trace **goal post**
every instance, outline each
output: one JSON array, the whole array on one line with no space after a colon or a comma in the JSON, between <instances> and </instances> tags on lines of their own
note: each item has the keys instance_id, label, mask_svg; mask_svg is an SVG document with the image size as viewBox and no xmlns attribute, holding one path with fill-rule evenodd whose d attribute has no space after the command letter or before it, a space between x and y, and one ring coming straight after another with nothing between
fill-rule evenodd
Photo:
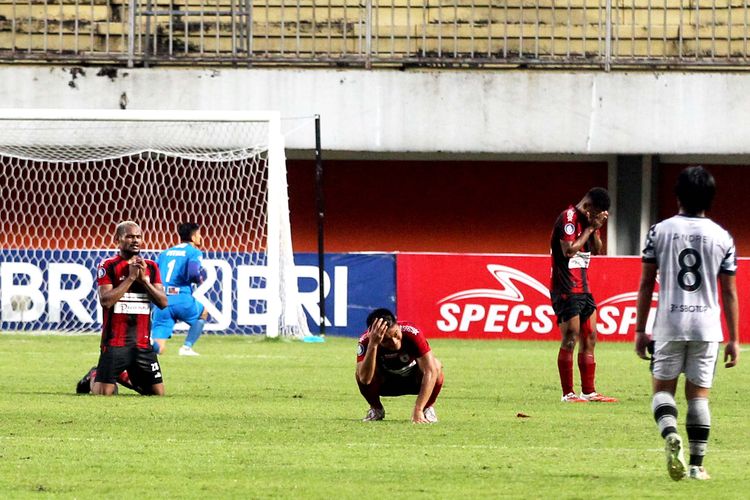
<instances>
[{"instance_id":1,"label":"goal post","mask_svg":"<svg viewBox=\"0 0 750 500\"><path fill-rule=\"evenodd\" d=\"M102 324L95 283L96 264L116 252L113 229L122 220L135 220L144 231L144 256L155 259L159 252L178 243L177 224L190 221L200 224L204 238L203 251L207 278L193 293L209 312L208 332L245 334L262 333L269 337L310 335L306 318L300 304L291 235L285 154L278 111L240 112L105 110L0 110L0 177L2 185L0 223L0 331L32 331L77 332L98 330Z\"/></svg>"}]
</instances>

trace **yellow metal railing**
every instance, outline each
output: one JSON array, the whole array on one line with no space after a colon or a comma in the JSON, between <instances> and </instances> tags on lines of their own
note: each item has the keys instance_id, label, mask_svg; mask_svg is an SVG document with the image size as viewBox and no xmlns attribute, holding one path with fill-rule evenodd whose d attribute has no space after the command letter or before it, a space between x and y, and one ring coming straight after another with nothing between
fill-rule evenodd
<instances>
[{"instance_id":1,"label":"yellow metal railing","mask_svg":"<svg viewBox=\"0 0 750 500\"><path fill-rule=\"evenodd\" d=\"M221 64L309 64L370 66L387 65L489 66L496 65L621 67L625 66L690 66L743 67L748 64L749 0L294 0L0 0L0 60L90 61L129 64L190 64L196 61Z\"/></svg>"}]
</instances>

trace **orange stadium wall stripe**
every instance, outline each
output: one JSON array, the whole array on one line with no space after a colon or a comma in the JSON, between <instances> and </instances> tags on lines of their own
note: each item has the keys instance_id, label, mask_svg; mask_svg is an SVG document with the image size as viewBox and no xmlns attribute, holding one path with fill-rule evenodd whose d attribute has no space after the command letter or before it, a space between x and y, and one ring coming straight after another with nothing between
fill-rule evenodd
<instances>
[{"instance_id":1,"label":"orange stadium wall stripe","mask_svg":"<svg viewBox=\"0 0 750 500\"><path fill-rule=\"evenodd\" d=\"M549 299L550 257L541 255L404 253L397 255L397 314L400 319L414 323L433 338L561 340ZM636 302L641 266L640 257L595 257L592 261L589 277L591 289L598 306L598 339L604 341L633 342L636 314ZM750 259L740 259L737 281L741 305L750 285ZM740 341L750 343L750 310L740 307ZM647 327L650 333L657 303L654 299Z\"/></svg>"}]
</instances>

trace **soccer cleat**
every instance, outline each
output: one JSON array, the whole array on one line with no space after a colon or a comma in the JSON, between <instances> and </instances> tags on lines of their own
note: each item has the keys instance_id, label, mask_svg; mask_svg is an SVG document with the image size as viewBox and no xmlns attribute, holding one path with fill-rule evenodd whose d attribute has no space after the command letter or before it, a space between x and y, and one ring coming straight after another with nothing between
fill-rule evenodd
<instances>
[{"instance_id":1,"label":"soccer cleat","mask_svg":"<svg viewBox=\"0 0 750 500\"><path fill-rule=\"evenodd\" d=\"M688 477L692 479L701 480L708 480L711 478L703 466L690 465L688 472Z\"/></svg>"},{"instance_id":2,"label":"soccer cleat","mask_svg":"<svg viewBox=\"0 0 750 500\"><path fill-rule=\"evenodd\" d=\"M571 392L561 397L561 402L574 403L585 403L589 401L587 400L582 398L572 392Z\"/></svg>"},{"instance_id":3,"label":"soccer cleat","mask_svg":"<svg viewBox=\"0 0 750 500\"><path fill-rule=\"evenodd\" d=\"M665 451L667 462L667 469L670 476L674 481L679 481L685 477L687 467L684 459L683 444L681 437L675 433L671 433L665 437Z\"/></svg>"},{"instance_id":4,"label":"soccer cleat","mask_svg":"<svg viewBox=\"0 0 750 500\"><path fill-rule=\"evenodd\" d=\"M385 416L385 412L384 408L377 409L373 408L370 408L365 416L362 420L363 422L376 421L383 420Z\"/></svg>"},{"instance_id":5,"label":"soccer cleat","mask_svg":"<svg viewBox=\"0 0 750 500\"><path fill-rule=\"evenodd\" d=\"M91 380L95 377L96 371L97 366L93 366L87 373L76 385L76 394L87 394L91 392Z\"/></svg>"},{"instance_id":6,"label":"soccer cleat","mask_svg":"<svg viewBox=\"0 0 750 500\"><path fill-rule=\"evenodd\" d=\"M184 345L180 347L178 355L183 356L199 356L199 353L198 353L191 348L193 347L186 346Z\"/></svg>"},{"instance_id":7,"label":"soccer cleat","mask_svg":"<svg viewBox=\"0 0 750 500\"><path fill-rule=\"evenodd\" d=\"M423 414L426 420L430 423L434 423L438 422L438 420L434 407L430 406L431 407L428 407L423 410Z\"/></svg>"},{"instance_id":8,"label":"soccer cleat","mask_svg":"<svg viewBox=\"0 0 750 500\"><path fill-rule=\"evenodd\" d=\"M580 397L581 398L591 402L601 402L610 403L619 402L616 398L604 396L596 392L586 394L582 393L581 392Z\"/></svg>"}]
</instances>

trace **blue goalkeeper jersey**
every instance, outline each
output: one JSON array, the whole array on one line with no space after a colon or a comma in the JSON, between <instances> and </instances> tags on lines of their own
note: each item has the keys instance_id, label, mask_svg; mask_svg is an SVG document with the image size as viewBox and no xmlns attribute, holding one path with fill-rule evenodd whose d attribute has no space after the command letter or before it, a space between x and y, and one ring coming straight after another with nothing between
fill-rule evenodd
<instances>
[{"instance_id":1,"label":"blue goalkeeper jersey","mask_svg":"<svg viewBox=\"0 0 750 500\"><path fill-rule=\"evenodd\" d=\"M186 294L192 294L192 285L201 282L202 252L190 243L181 243L162 252L159 256L157 261L167 295Z\"/></svg>"}]
</instances>

